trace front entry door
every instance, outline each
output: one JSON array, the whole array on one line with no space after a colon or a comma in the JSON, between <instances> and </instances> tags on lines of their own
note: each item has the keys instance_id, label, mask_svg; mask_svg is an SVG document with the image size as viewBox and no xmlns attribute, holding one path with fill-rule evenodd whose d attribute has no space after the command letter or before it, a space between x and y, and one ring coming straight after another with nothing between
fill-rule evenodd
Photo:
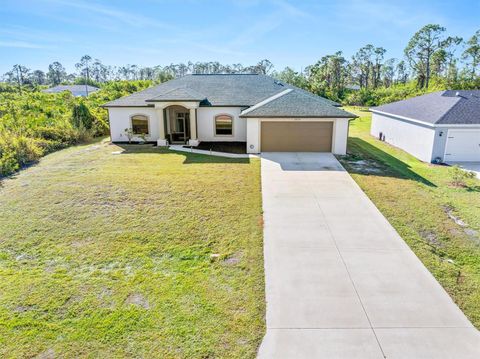
<instances>
[{"instance_id":1,"label":"front entry door","mask_svg":"<svg viewBox=\"0 0 480 359\"><path fill-rule=\"evenodd\" d=\"M190 135L190 128L189 113L187 112L176 112L175 119L174 127L173 140L176 142L185 142L189 139Z\"/></svg>"}]
</instances>

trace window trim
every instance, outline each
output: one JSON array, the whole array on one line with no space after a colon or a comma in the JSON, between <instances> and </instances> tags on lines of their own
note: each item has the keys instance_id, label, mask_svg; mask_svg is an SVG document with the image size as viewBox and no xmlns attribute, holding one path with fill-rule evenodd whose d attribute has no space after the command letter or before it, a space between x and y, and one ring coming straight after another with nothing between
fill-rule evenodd
<instances>
[{"instance_id":1,"label":"window trim","mask_svg":"<svg viewBox=\"0 0 480 359\"><path fill-rule=\"evenodd\" d=\"M130 128L132 129L132 133L133 131L133 118L137 116L142 116L146 118L147 122L147 128L148 132L144 135L146 136L150 136L151 135L151 131L150 116L147 115L142 113L138 113L130 115ZM134 137L135 136L139 136L143 134L139 133L133 133Z\"/></svg>"},{"instance_id":2,"label":"window trim","mask_svg":"<svg viewBox=\"0 0 480 359\"><path fill-rule=\"evenodd\" d=\"M228 113L219 113L214 116L213 127L214 133L214 137L234 137L234 116ZM217 134L217 118L222 116L225 116L230 117L231 121L232 131L232 133L227 135L225 134Z\"/></svg>"}]
</instances>

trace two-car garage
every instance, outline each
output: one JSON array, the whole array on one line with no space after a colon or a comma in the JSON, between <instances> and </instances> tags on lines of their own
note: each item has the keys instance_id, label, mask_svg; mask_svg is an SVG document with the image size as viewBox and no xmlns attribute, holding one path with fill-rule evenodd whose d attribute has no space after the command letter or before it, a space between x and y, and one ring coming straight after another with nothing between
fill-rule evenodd
<instances>
[{"instance_id":1,"label":"two-car garage","mask_svg":"<svg viewBox=\"0 0 480 359\"><path fill-rule=\"evenodd\" d=\"M333 121L312 122L286 121L262 121L260 131L261 135L260 146L262 152L332 152Z\"/></svg>"},{"instance_id":2,"label":"two-car garage","mask_svg":"<svg viewBox=\"0 0 480 359\"><path fill-rule=\"evenodd\" d=\"M247 118L247 153L274 152L330 152L339 155L345 155L346 151L348 135L349 121L349 117L323 118L303 118L288 117L284 118Z\"/></svg>"}]
</instances>

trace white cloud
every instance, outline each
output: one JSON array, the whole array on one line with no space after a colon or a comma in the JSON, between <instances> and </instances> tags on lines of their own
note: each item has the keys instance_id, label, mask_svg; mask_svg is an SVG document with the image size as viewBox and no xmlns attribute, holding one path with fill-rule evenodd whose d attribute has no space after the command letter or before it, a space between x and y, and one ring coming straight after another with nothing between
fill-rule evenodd
<instances>
[{"instance_id":1,"label":"white cloud","mask_svg":"<svg viewBox=\"0 0 480 359\"><path fill-rule=\"evenodd\" d=\"M14 41L16 40L10 41L1 41L0 39L0 47L20 48L33 49L48 48L48 46L33 43L24 41Z\"/></svg>"},{"instance_id":2,"label":"white cloud","mask_svg":"<svg viewBox=\"0 0 480 359\"><path fill-rule=\"evenodd\" d=\"M123 11L116 8L99 4L95 2L78 0L79 1L53 0L46 0L47 3L59 5L86 11L84 12L92 13L96 15L105 16L107 20L112 20L112 19L124 24L135 27L144 27L173 28L172 26L152 18L130 12Z\"/></svg>"}]
</instances>

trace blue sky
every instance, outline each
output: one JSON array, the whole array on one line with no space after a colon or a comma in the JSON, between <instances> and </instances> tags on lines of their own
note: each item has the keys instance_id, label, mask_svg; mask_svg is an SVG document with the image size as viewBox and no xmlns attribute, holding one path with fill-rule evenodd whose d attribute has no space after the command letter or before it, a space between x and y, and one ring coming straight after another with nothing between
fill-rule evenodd
<instances>
[{"instance_id":1,"label":"blue sky","mask_svg":"<svg viewBox=\"0 0 480 359\"><path fill-rule=\"evenodd\" d=\"M480 28L480 0L455 1L429 0L376 1L372 0L318 1L282 0L233 0L229 1L189 0L104 1L100 0L0 0L0 75L9 70L17 62L33 69L46 69L50 62L59 61L70 71L74 71L74 65L82 55L88 54L110 65L135 64L149 66L191 61L218 61L225 63L253 64L264 58L270 59L278 70L288 65L298 70L317 61L321 56L340 50L349 57L360 47L368 43L386 48L388 57L401 57L405 46L412 34L427 23L438 23L446 27L449 34L467 38Z\"/></svg>"}]
</instances>

